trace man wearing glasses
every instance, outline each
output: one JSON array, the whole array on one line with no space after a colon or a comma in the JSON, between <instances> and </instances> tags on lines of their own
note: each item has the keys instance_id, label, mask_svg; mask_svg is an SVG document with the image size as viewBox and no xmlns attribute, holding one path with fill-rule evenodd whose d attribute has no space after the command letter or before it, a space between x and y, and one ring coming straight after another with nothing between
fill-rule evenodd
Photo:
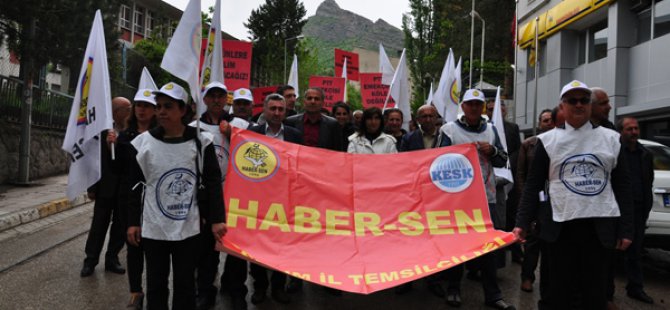
<instances>
[{"instance_id":1,"label":"man wearing glasses","mask_svg":"<svg viewBox=\"0 0 670 310\"><path fill-rule=\"evenodd\" d=\"M625 154L616 132L591 123L591 91L584 83L575 80L564 86L561 92L560 108L564 113L565 125L539 135L534 159L526 181L514 231L515 236L523 243L532 221L536 220L541 228L538 237L544 242L547 268L542 269L541 277L546 278L547 286L539 303L539 309L566 309L578 306L584 309L605 309L607 304L606 289L611 249L624 250L630 245L633 237L633 215L631 191ZM550 204L542 203L549 200Z\"/></svg>"}]
</instances>

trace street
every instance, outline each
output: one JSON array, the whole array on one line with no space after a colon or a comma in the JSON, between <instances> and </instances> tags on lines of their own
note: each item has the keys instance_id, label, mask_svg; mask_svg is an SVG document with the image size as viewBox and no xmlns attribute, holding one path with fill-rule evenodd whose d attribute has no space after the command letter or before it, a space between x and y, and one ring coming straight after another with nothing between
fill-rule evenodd
<instances>
[{"instance_id":1,"label":"street","mask_svg":"<svg viewBox=\"0 0 670 310\"><path fill-rule=\"evenodd\" d=\"M124 309L129 296L126 275L118 275L104 271L104 262L98 265L92 277L80 278L79 273L84 255L84 245L92 211L91 203L33 223L17 228L18 233L0 232L0 309ZM293 301L288 305L280 305L269 298L257 307L249 302L249 309L449 309L445 301L430 294L422 280L418 282L411 292L401 296L395 295L392 289L366 296L346 293L341 297L333 297L316 285L306 285L301 293L292 295ZM670 309L668 303L670 287L670 252L653 249L649 249L644 261L645 289L657 302L649 306L625 297L625 278L621 272L617 275L615 303L622 309ZM519 309L534 309L539 296L537 281L533 293L526 293L519 290L520 281L519 276L520 268L518 264L509 264L506 268L498 270L498 279L505 298ZM481 284L464 278L462 290L463 309L484 309ZM219 295L215 309L229 309L230 298ZM121 254L121 261L125 266L125 248ZM251 279L246 282L251 292Z\"/></svg>"}]
</instances>

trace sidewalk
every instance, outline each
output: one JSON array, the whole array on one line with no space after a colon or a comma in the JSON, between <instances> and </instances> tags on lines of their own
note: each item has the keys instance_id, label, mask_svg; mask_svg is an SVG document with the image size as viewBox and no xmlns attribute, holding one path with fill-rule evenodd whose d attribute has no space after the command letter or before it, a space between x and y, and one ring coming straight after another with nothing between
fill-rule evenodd
<instances>
[{"instance_id":1,"label":"sidewalk","mask_svg":"<svg viewBox=\"0 0 670 310\"><path fill-rule=\"evenodd\" d=\"M69 201L66 197L67 175L62 175L36 180L35 181L36 185L28 187L12 186L14 185L3 186L6 191L0 192L0 232L24 224L82 205L91 201L87 198L85 193L76 198L74 201Z\"/></svg>"}]
</instances>

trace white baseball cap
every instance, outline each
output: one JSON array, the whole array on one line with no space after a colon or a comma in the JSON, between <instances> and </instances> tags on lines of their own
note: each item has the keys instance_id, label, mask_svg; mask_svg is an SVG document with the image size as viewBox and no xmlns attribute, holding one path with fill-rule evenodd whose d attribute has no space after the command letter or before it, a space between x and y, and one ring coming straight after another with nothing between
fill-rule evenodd
<instances>
[{"instance_id":1,"label":"white baseball cap","mask_svg":"<svg viewBox=\"0 0 670 310\"><path fill-rule=\"evenodd\" d=\"M156 105L155 96L152 89L138 89L138 90L135 95L134 100L136 102L140 101L143 102L147 102Z\"/></svg>"},{"instance_id":2,"label":"white baseball cap","mask_svg":"<svg viewBox=\"0 0 670 310\"><path fill-rule=\"evenodd\" d=\"M470 89L466 91L462 100L462 102L470 101L475 100L483 102L485 102L485 99L484 94L481 90L477 89Z\"/></svg>"},{"instance_id":3,"label":"white baseball cap","mask_svg":"<svg viewBox=\"0 0 670 310\"><path fill-rule=\"evenodd\" d=\"M562 88L560 96L561 98L568 92L574 90L583 90L587 92L588 94L592 94L590 89L586 84L582 82L577 80L573 80L567 84Z\"/></svg>"},{"instance_id":4,"label":"white baseball cap","mask_svg":"<svg viewBox=\"0 0 670 310\"><path fill-rule=\"evenodd\" d=\"M165 95L176 100L180 100L184 102L184 103L188 103L188 95L184 88L177 84L173 82L169 82L161 87L160 90L152 92L155 95Z\"/></svg>"},{"instance_id":5,"label":"white baseball cap","mask_svg":"<svg viewBox=\"0 0 670 310\"><path fill-rule=\"evenodd\" d=\"M227 88L223 83L215 81L212 81L206 85L202 93L203 96L207 95L208 91L215 88L223 89L222 90L227 93L228 92Z\"/></svg>"},{"instance_id":6,"label":"white baseball cap","mask_svg":"<svg viewBox=\"0 0 670 310\"><path fill-rule=\"evenodd\" d=\"M248 101L253 102L253 97L252 93L249 89L243 88L242 88L235 90L235 91L233 95L233 100L239 100L239 99Z\"/></svg>"}]
</instances>

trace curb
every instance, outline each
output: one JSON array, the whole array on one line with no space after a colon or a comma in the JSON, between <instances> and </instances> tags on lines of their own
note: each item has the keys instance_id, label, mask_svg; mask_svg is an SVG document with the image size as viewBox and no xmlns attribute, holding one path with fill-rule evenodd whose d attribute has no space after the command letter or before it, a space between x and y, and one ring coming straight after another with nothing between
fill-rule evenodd
<instances>
[{"instance_id":1,"label":"curb","mask_svg":"<svg viewBox=\"0 0 670 310\"><path fill-rule=\"evenodd\" d=\"M84 193L71 201L65 198L53 200L43 204L17 211L1 216L0 217L0 232L13 228L17 226L47 217L54 214L80 206L91 201Z\"/></svg>"}]
</instances>

